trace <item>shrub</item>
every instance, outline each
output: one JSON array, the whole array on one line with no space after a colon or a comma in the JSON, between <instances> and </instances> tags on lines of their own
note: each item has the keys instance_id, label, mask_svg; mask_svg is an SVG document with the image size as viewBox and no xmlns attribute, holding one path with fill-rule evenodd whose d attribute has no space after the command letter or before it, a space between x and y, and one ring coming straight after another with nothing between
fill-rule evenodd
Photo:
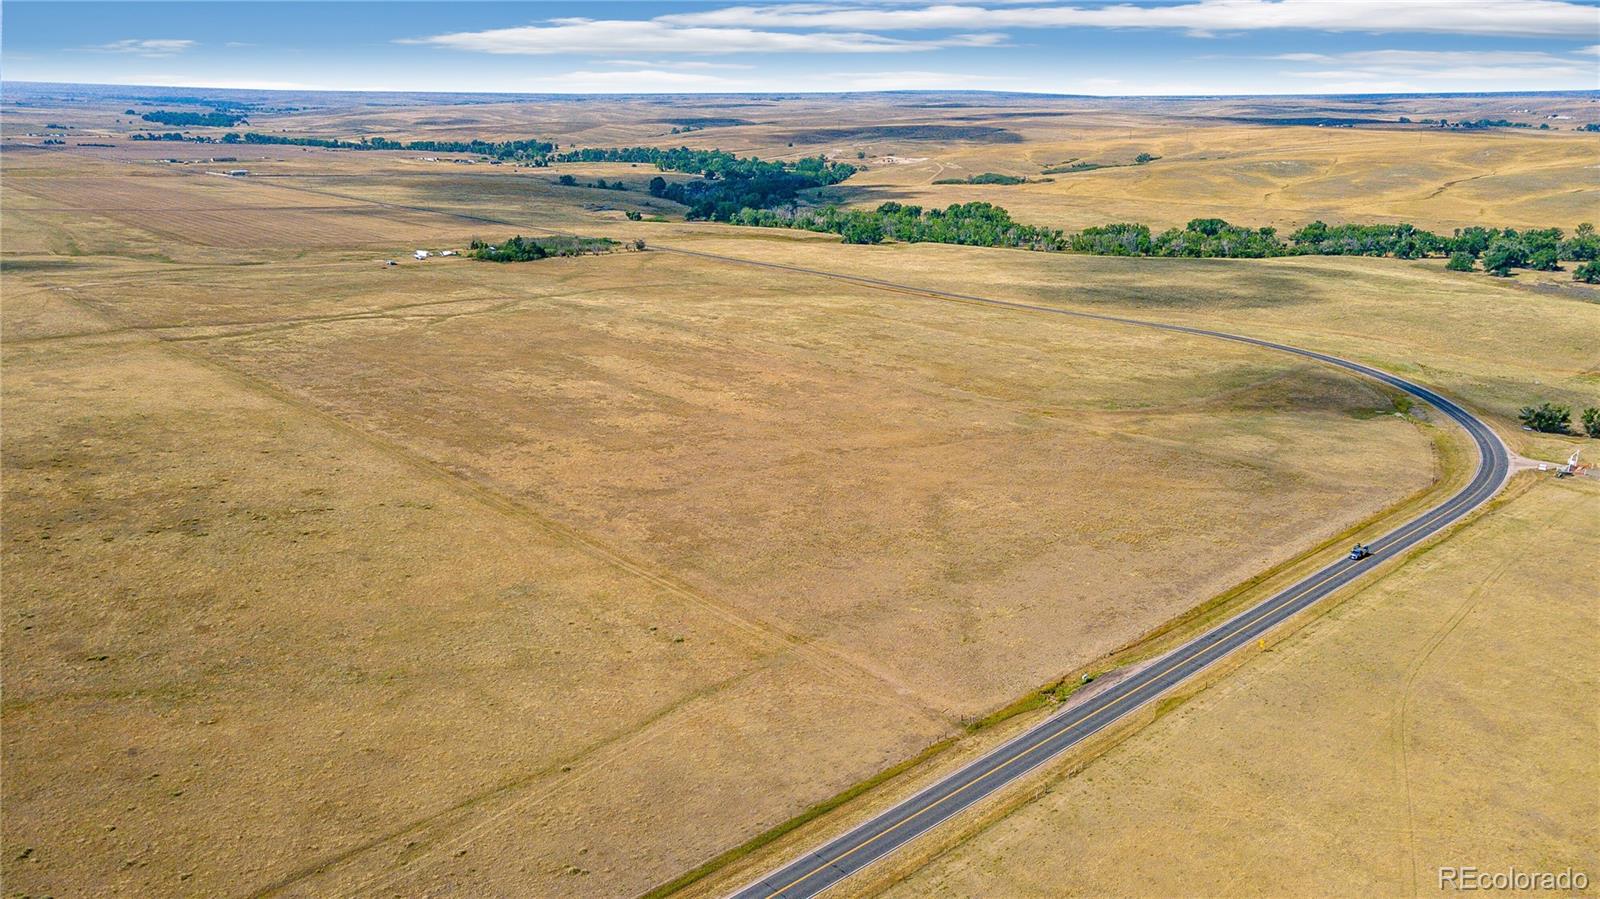
<instances>
[{"instance_id":1,"label":"shrub","mask_svg":"<svg viewBox=\"0 0 1600 899\"><path fill-rule=\"evenodd\" d=\"M1470 272L1474 270L1476 260L1470 253L1463 251L1455 251L1450 257L1445 267L1450 271Z\"/></svg>"},{"instance_id":2,"label":"shrub","mask_svg":"<svg viewBox=\"0 0 1600 899\"><path fill-rule=\"evenodd\" d=\"M1543 247L1529 254L1528 267L1535 270L1546 271L1556 271L1560 268L1557 262L1557 250L1551 247Z\"/></svg>"},{"instance_id":3,"label":"shrub","mask_svg":"<svg viewBox=\"0 0 1600 899\"><path fill-rule=\"evenodd\" d=\"M1569 433L1571 413L1570 407L1544 402L1537 406L1525 406L1519 412L1519 418L1525 426L1539 432L1561 434Z\"/></svg>"},{"instance_id":4,"label":"shrub","mask_svg":"<svg viewBox=\"0 0 1600 899\"><path fill-rule=\"evenodd\" d=\"M843 242L849 244L873 244L880 243L884 237L884 230L881 222L877 219L868 215L853 216L846 221L841 231Z\"/></svg>"},{"instance_id":5,"label":"shrub","mask_svg":"<svg viewBox=\"0 0 1600 899\"><path fill-rule=\"evenodd\" d=\"M1574 280L1592 284L1600 284L1600 262L1594 261L1588 261L1577 267L1574 273Z\"/></svg>"},{"instance_id":6,"label":"shrub","mask_svg":"<svg viewBox=\"0 0 1600 899\"><path fill-rule=\"evenodd\" d=\"M1496 276L1505 277L1509 276L1511 267L1524 267L1528 261L1527 250L1523 243L1515 238L1502 236L1494 239L1483 255L1483 263L1485 270Z\"/></svg>"},{"instance_id":7,"label":"shrub","mask_svg":"<svg viewBox=\"0 0 1600 899\"><path fill-rule=\"evenodd\" d=\"M1583 410L1581 418L1583 429L1586 435L1592 438L1600 438L1600 408L1590 407Z\"/></svg>"}]
</instances>

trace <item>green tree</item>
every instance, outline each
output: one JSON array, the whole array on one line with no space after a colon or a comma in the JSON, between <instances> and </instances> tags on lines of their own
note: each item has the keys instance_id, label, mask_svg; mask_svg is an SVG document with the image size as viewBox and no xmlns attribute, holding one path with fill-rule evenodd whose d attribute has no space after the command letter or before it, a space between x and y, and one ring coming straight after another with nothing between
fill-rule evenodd
<instances>
[{"instance_id":1,"label":"green tree","mask_svg":"<svg viewBox=\"0 0 1600 899\"><path fill-rule=\"evenodd\" d=\"M1511 267L1525 267L1528 261L1527 249L1521 241L1515 237L1502 236L1495 239L1484 253L1483 260L1484 268L1492 274L1502 277L1509 276Z\"/></svg>"},{"instance_id":2,"label":"green tree","mask_svg":"<svg viewBox=\"0 0 1600 899\"><path fill-rule=\"evenodd\" d=\"M1469 272L1475 270L1475 259L1469 252L1459 251L1452 253L1445 267L1452 271Z\"/></svg>"},{"instance_id":3,"label":"green tree","mask_svg":"<svg viewBox=\"0 0 1600 899\"><path fill-rule=\"evenodd\" d=\"M1556 271L1560 268L1557 262L1557 250L1552 247L1542 247L1529 254L1528 267L1539 271Z\"/></svg>"},{"instance_id":4,"label":"green tree","mask_svg":"<svg viewBox=\"0 0 1600 899\"><path fill-rule=\"evenodd\" d=\"M875 244L881 242L884 238L884 230L882 224L875 218L868 215L851 216L845 224L841 232L844 244Z\"/></svg>"},{"instance_id":5,"label":"green tree","mask_svg":"<svg viewBox=\"0 0 1600 899\"><path fill-rule=\"evenodd\" d=\"M1519 412L1519 418L1524 425L1536 431L1547 433L1565 434L1569 432L1571 413L1570 407L1543 401L1539 406L1525 406Z\"/></svg>"},{"instance_id":6,"label":"green tree","mask_svg":"<svg viewBox=\"0 0 1600 899\"><path fill-rule=\"evenodd\" d=\"M656 176L651 178L648 184L648 192L653 196L659 197L663 195L667 188L667 182L662 176Z\"/></svg>"},{"instance_id":7,"label":"green tree","mask_svg":"<svg viewBox=\"0 0 1600 899\"><path fill-rule=\"evenodd\" d=\"M1574 280L1592 284L1600 284L1600 261L1588 261L1577 267L1574 272Z\"/></svg>"},{"instance_id":8,"label":"green tree","mask_svg":"<svg viewBox=\"0 0 1600 899\"><path fill-rule=\"evenodd\" d=\"M1581 420L1585 434L1592 438L1600 438L1600 408L1590 407L1583 410Z\"/></svg>"}]
</instances>

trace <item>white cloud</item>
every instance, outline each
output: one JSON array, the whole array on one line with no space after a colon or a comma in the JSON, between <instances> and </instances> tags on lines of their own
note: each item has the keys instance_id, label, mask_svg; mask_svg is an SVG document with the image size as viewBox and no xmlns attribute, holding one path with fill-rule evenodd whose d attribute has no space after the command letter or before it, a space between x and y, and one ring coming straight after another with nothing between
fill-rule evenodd
<instances>
[{"instance_id":1,"label":"white cloud","mask_svg":"<svg viewBox=\"0 0 1600 899\"><path fill-rule=\"evenodd\" d=\"M1502 51L1488 50L1454 51L1378 50L1374 51L1356 51L1334 54L1300 53L1279 54L1270 58L1279 60L1317 62L1337 61L1348 64L1384 66L1404 65L1439 66L1462 64L1542 65L1553 64L1570 65L1571 61L1545 52L1529 51Z\"/></svg>"},{"instance_id":2,"label":"white cloud","mask_svg":"<svg viewBox=\"0 0 1600 899\"><path fill-rule=\"evenodd\" d=\"M1003 6L962 3L926 5L915 8L834 4L747 5L661 16L656 21L685 26L837 29L868 31L943 29L1086 27L1179 29L1197 35L1269 29L1301 29L1330 31L1451 33L1456 34L1552 36L1588 35L1600 30L1600 8L1561 0L1336 0L1191 0L1174 4L1142 6L1125 3L1101 6L1057 5Z\"/></svg>"},{"instance_id":3,"label":"white cloud","mask_svg":"<svg viewBox=\"0 0 1600 899\"><path fill-rule=\"evenodd\" d=\"M909 40L867 33L830 31L800 33L739 28L680 26L661 20L599 20L568 18L552 20L545 24L446 34L401 41L483 53L529 55L626 52L715 54L720 53L863 53L914 52L948 47L996 46L1004 40L1003 34L959 34L937 39Z\"/></svg>"},{"instance_id":4,"label":"white cloud","mask_svg":"<svg viewBox=\"0 0 1600 899\"><path fill-rule=\"evenodd\" d=\"M101 52L136 54L144 57L155 58L173 56L195 46L196 41L184 39L126 39L83 49Z\"/></svg>"},{"instance_id":5,"label":"white cloud","mask_svg":"<svg viewBox=\"0 0 1600 899\"><path fill-rule=\"evenodd\" d=\"M753 70L755 65L734 63L717 63L701 61L675 61L624 59L610 59L603 62L607 65L627 66L641 68L695 70Z\"/></svg>"},{"instance_id":6,"label":"white cloud","mask_svg":"<svg viewBox=\"0 0 1600 899\"><path fill-rule=\"evenodd\" d=\"M1519 51L1444 51L1380 50L1329 54L1295 53L1276 55L1271 59L1319 64L1317 69L1296 68L1285 72L1289 76L1322 82L1317 89L1326 92L1397 91L1481 87L1501 90L1548 89L1555 86L1594 87L1600 78L1593 65L1550 53Z\"/></svg>"},{"instance_id":7,"label":"white cloud","mask_svg":"<svg viewBox=\"0 0 1600 899\"><path fill-rule=\"evenodd\" d=\"M1600 56L1600 44L1596 44L1573 51L1574 53L1588 55Z\"/></svg>"}]
</instances>

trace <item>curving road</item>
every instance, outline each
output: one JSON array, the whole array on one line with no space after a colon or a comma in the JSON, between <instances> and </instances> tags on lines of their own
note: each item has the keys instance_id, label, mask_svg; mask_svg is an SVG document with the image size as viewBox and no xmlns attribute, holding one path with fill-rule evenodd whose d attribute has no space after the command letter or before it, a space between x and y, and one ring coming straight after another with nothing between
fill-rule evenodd
<instances>
[{"instance_id":1,"label":"curving road","mask_svg":"<svg viewBox=\"0 0 1600 899\"><path fill-rule=\"evenodd\" d=\"M1470 483L1452 497L1370 544L1374 558L1354 563L1341 557L1306 578L1220 624L1089 699L1065 709L897 805L731 894L736 899L767 897L803 899L825 891L1108 726L1144 706L1193 675L1358 578L1376 561L1399 554L1457 521L1497 493L1509 476L1509 453L1500 439L1486 424L1449 399L1425 387L1374 368L1315 351L1219 331L915 287L889 281L654 244L657 251L826 278L909 295L1007 309L1096 320L1233 341L1308 358L1386 383L1431 405L1465 428L1477 447L1478 467ZM282 189L358 200L379 206L430 212L474 222L511 225L545 233L569 234L555 229L429 207L389 203L317 189L275 184Z\"/></svg>"},{"instance_id":2,"label":"curving road","mask_svg":"<svg viewBox=\"0 0 1600 899\"><path fill-rule=\"evenodd\" d=\"M1339 558L1300 581L1187 642L1150 665L1080 704L1073 705L896 805L733 893L734 899L805 899L823 892L1042 765L1068 749L1147 704L1224 657L1360 577L1377 561L1403 553L1466 515L1498 492L1508 478L1510 461L1506 446L1485 423L1441 394L1387 372L1319 352L1225 332L919 288L873 279L662 246L665 251L831 278L909 294L1003 308L1105 321L1227 340L1308 358L1383 382L1424 401L1463 426L1477 447L1478 467L1470 483L1447 500L1370 544L1374 557L1360 562Z\"/></svg>"}]
</instances>

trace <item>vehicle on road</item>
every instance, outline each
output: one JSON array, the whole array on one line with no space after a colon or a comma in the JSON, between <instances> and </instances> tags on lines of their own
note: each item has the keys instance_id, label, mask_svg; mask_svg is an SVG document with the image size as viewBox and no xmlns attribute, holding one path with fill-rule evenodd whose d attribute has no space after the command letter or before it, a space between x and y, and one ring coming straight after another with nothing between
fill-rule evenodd
<instances>
[{"instance_id":1,"label":"vehicle on road","mask_svg":"<svg viewBox=\"0 0 1600 899\"><path fill-rule=\"evenodd\" d=\"M1372 554L1369 546L1357 542L1350 552L1348 558L1353 561L1358 561L1370 557Z\"/></svg>"}]
</instances>

